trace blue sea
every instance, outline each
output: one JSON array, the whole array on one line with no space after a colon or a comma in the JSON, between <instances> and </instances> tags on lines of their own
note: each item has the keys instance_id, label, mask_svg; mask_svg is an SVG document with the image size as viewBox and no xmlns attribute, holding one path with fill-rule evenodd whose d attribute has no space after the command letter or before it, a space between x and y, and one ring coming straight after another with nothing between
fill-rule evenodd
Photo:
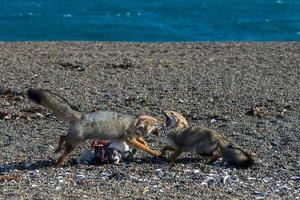
<instances>
[{"instance_id":1,"label":"blue sea","mask_svg":"<svg viewBox=\"0 0 300 200\"><path fill-rule=\"evenodd\" d=\"M38 0L0 0L0 41L63 41L67 40L86 41L135 41L139 42L186 41L300 41L300 0L135 0Z\"/></svg>"}]
</instances>

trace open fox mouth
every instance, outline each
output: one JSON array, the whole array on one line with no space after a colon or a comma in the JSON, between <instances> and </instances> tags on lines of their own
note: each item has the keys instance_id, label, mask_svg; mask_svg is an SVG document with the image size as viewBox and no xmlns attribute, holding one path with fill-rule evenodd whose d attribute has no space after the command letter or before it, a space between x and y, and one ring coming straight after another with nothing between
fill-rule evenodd
<instances>
[{"instance_id":1,"label":"open fox mouth","mask_svg":"<svg viewBox=\"0 0 300 200\"><path fill-rule=\"evenodd\" d=\"M171 123L171 121L169 117L167 117L166 120L166 126L169 127Z\"/></svg>"},{"instance_id":2,"label":"open fox mouth","mask_svg":"<svg viewBox=\"0 0 300 200\"><path fill-rule=\"evenodd\" d=\"M157 136L160 136L161 135L163 131L162 127L159 127L155 129L152 133Z\"/></svg>"},{"instance_id":3,"label":"open fox mouth","mask_svg":"<svg viewBox=\"0 0 300 200\"><path fill-rule=\"evenodd\" d=\"M165 113L164 114L166 118L166 127L170 126L171 122L171 120L169 116Z\"/></svg>"}]
</instances>

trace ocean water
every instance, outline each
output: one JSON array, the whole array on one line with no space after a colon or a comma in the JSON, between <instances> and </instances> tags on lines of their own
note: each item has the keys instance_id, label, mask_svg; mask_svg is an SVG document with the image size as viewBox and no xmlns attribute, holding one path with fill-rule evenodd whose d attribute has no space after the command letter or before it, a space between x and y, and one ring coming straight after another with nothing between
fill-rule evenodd
<instances>
[{"instance_id":1,"label":"ocean water","mask_svg":"<svg viewBox=\"0 0 300 200\"><path fill-rule=\"evenodd\" d=\"M55 41L60 40L101 41L140 41L144 42L181 41L300 41L300 0L118 0L5 0L0 0L0 41Z\"/></svg>"}]
</instances>

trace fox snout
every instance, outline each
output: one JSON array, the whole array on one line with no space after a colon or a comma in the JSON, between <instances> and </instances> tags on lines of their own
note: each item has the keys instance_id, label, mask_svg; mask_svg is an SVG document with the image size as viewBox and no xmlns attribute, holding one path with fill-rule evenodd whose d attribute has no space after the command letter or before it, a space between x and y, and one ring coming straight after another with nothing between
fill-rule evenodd
<instances>
[{"instance_id":1,"label":"fox snout","mask_svg":"<svg viewBox=\"0 0 300 200\"><path fill-rule=\"evenodd\" d=\"M145 135L143 136L150 134L150 133L156 135L156 136L160 136L162 132L162 127L160 123L157 119L156 119L152 117L143 115L145 116L139 116L139 121L137 123L136 127L135 127L137 131L138 132L142 135Z\"/></svg>"},{"instance_id":2,"label":"fox snout","mask_svg":"<svg viewBox=\"0 0 300 200\"><path fill-rule=\"evenodd\" d=\"M153 134L157 136L160 137L163 131L163 128L161 127L156 127L158 128L154 128L156 129L152 131L152 135Z\"/></svg>"},{"instance_id":3,"label":"fox snout","mask_svg":"<svg viewBox=\"0 0 300 200\"><path fill-rule=\"evenodd\" d=\"M165 126L168 127L170 127L171 123L172 123L172 119L170 111L163 111L164 117L165 115L166 121Z\"/></svg>"},{"instance_id":4,"label":"fox snout","mask_svg":"<svg viewBox=\"0 0 300 200\"><path fill-rule=\"evenodd\" d=\"M186 128L188 125L187 121L182 115L177 112L173 111L163 111L164 115L166 119L166 125L164 125L168 128L174 128L179 129Z\"/></svg>"}]
</instances>

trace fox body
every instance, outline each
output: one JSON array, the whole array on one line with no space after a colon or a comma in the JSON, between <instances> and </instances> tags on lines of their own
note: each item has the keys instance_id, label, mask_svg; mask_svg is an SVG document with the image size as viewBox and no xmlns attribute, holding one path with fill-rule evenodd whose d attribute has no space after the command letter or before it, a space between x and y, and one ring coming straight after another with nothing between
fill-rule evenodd
<instances>
[{"instance_id":1,"label":"fox body","mask_svg":"<svg viewBox=\"0 0 300 200\"><path fill-rule=\"evenodd\" d=\"M70 123L68 134L60 137L57 148L54 152L58 153L64 148L64 152L55 163L55 166L59 166L70 154L76 146L88 139L109 140L117 140L126 142L129 145L146 152L154 156L159 156L159 153L151 149L144 140L143 137L151 133L158 135L160 134L161 126L159 122L155 118L145 115L136 117L136 116L107 111L101 111L84 114L72 109L68 102L60 96L49 91L40 89L28 89L27 94L29 99L53 111L58 118L66 120Z\"/></svg>"},{"instance_id":2,"label":"fox body","mask_svg":"<svg viewBox=\"0 0 300 200\"><path fill-rule=\"evenodd\" d=\"M80 140L94 139L105 140L112 140L117 139L124 138L131 134L135 134L135 132L129 132L134 130L129 126L133 125L137 118L133 116L129 115L121 114L116 112L102 111L98 112L90 113L83 115L79 123L73 122L70 128L70 137L76 140L76 136Z\"/></svg>"},{"instance_id":3,"label":"fox body","mask_svg":"<svg viewBox=\"0 0 300 200\"><path fill-rule=\"evenodd\" d=\"M233 147L224 137L222 134L214 130L205 127L201 125L189 127L187 122L185 118L177 112L171 111L165 111L164 114L166 118L166 125L167 129L166 132L169 145L164 147L161 151L162 156L168 150L174 151L171 157L171 162L175 162L176 158L183 152L193 152L199 155L207 158L207 163L212 163L220 157L225 161L237 166L245 168L251 166L254 162L250 155L248 153L237 147Z\"/></svg>"}]
</instances>

